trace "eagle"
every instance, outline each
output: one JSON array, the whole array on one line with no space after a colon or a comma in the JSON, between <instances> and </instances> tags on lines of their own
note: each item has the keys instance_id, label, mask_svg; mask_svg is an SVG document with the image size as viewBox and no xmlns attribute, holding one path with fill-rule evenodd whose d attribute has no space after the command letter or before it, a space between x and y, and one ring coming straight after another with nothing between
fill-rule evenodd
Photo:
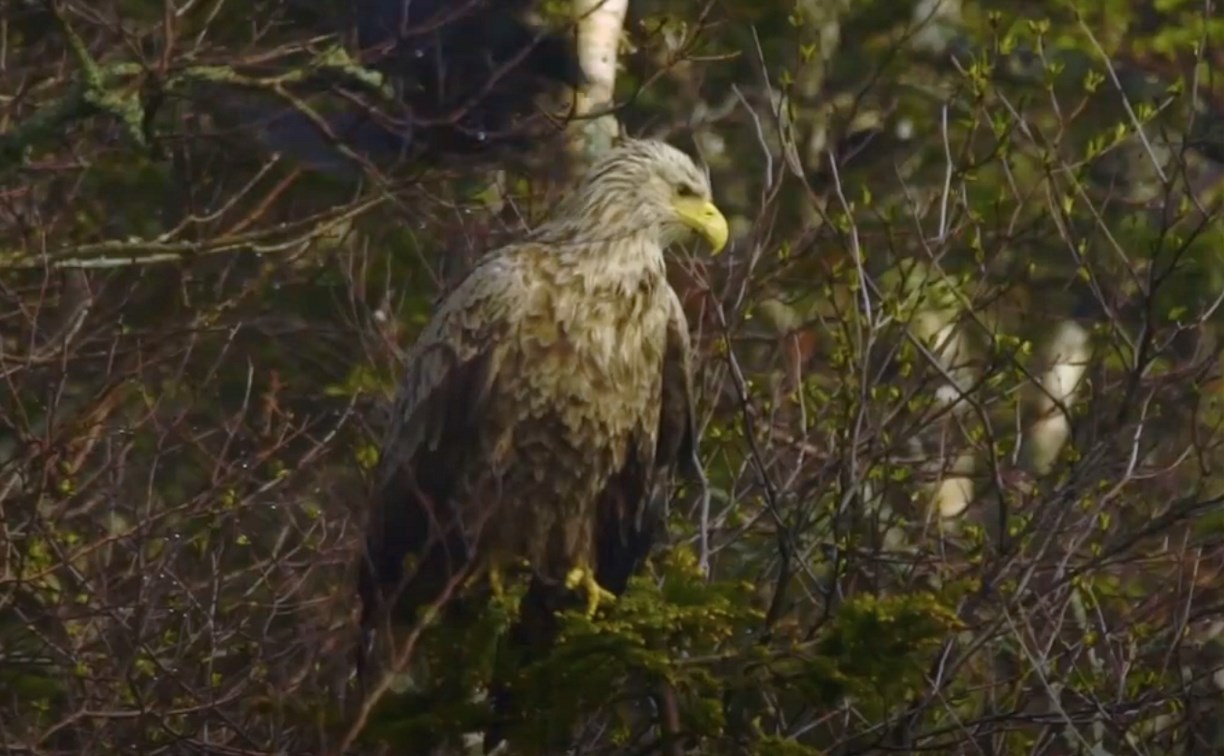
<instances>
[{"instance_id":1,"label":"eagle","mask_svg":"<svg viewBox=\"0 0 1224 756\"><path fill-rule=\"evenodd\" d=\"M712 201L708 176L683 152L661 141L626 138L597 161L540 225L520 240L486 254L445 299L410 350L373 480L373 496L359 582L365 638L382 619L416 621L418 610L479 579L495 590L506 571L528 569L533 592L578 599L592 616L601 603L622 593L661 531L662 507L653 493L657 483L674 472L699 472L691 380L691 346L686 317L666 275L664 248L697 233L718 253L729 238L727 221Z\"/></svg>"}]
</instances>

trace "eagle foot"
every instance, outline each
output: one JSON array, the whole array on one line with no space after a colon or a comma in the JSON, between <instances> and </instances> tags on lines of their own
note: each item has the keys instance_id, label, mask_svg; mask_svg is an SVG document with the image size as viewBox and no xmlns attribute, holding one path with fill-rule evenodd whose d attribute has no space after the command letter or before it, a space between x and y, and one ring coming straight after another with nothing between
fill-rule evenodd
<instances>
[{"instance_id":1,"label":"eagle foot","mask_svg":"<svg viewBox=\"0 0 1224 756\"><path fill-rule=\"evenodd\" d=\"M614 602L616 599L615 595L605 589L596 582L593 571L578 566L568 573L565 582L566 588L570 590L576 590L580 587L585 591L587 599L585 614L588 618L592 618L598 609L600 604L606 602Z\"/></svg>"},{"instance_id":2,"label":"eagle foot","mask_svg":"<svg viewBox=\"0 0 1224 756\"><path fill-rule=\"evenodd\" d=\"M494 598L499 602L504 600L505 596L505 585L500 568L496 567L491 567L488 571L487 577L490 590Z\"/></svg>"},{"instance_id":3,"label":"eagle foot","mask_svg":"<svg viewBox=\"0 0 1224 756\"><path fill-rule=\"evenodd\" d=\"M517 603L519 596L515 595L512 589L514 584L507 585L508 580L513 580L521 575L529 566L526 560L516 560L508 563L487 566L485 573L485 577L491 595L496 602L505 604L512 601Z\"/></svg>"}]
</instances>

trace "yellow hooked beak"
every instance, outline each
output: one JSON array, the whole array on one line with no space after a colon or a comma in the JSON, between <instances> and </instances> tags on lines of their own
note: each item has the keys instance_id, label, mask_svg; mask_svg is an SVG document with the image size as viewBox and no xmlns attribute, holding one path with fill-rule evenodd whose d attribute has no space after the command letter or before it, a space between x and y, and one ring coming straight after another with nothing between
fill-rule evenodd
<instances>
[{"instance_id":1,"label":"yellow hooked beak","mask_svg":"<svg viewBox=\"0 0 1224 756\"><path fill-rule=\"evenodd\" d=\"M729 229L727 221L721 212L712 202L694 197L679 197L674 200L675 210L683 222L711 245L713 254L718 254L725 246L729 236Z\"/></svg>"}]
</instances>

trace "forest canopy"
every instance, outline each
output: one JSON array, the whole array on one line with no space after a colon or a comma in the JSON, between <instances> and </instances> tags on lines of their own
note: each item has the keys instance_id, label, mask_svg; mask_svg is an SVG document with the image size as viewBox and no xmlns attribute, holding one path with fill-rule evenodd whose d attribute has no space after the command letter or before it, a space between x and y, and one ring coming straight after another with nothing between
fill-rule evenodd
<instances>
[{"instance_id":1,"label":"forest canopy","mask_svg":"<svg viewBox=\"0 0 1224 756\"><path fill-rule=\"evenodd\" d=\"M1218 78L1224 22L1211 3L816 0L413 2L304 0L16 0L0 5L0 692L0 745L15 754L459 752L488 715L480 695L511 617L497 601L411 647L413 662L449 672L445 691L359 690L353 672L358 604L354 569L368 512L368 484L406 353L437 304L485 252L532 229L615 133L665 140L704 165L732 234L718 257L692 243L669 252L669 276L690 322L704 487L688 481L667 491L668 537L619 599L592 616L567 612L556 649L520 675L516 747L545 753L561 731L582 754L1207 753L1224 748L1217 707L1224 684L1224 530L1219 339L1224 282L1219 216L1224 146Z\"/></svg>"}]
</instances>

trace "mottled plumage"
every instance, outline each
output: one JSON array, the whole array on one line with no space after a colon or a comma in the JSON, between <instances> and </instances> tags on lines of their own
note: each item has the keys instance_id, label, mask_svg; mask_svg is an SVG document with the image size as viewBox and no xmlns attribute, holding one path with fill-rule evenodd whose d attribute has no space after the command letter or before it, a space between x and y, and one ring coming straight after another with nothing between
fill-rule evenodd
<instances>
[{"instance_id":1,"label":"mottled plumage","mask_svg":"<svg viewBox=\"0 0 1224 756\"><path fill-rule=\"evenodd\" d=\"M648 508L658 474L695 458L687 324L678 299L666 279L663 248L697 230L718 250L726 242L727 223L711 203L708 179L686 155L660 142L635 140L622 143L598 163L540 227L522 241L488 253L447 298L411 350L378 469L362 587L367 627L377 598L399 591L393 614L405 619L451 583L526 560L540 585L561 588L576 567L584 570L609 592L620 593L650 547L659 516Z\"/></svg>"}]
</instances>

